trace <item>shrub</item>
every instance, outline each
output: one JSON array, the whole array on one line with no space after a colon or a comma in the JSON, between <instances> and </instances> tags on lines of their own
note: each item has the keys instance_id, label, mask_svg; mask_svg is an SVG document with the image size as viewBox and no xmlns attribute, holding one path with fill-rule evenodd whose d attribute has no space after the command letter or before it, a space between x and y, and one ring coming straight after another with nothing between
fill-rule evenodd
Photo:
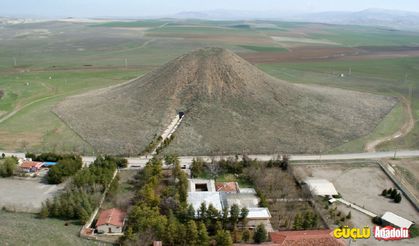
<instances>
[{"instance_id":1,"label":"shrub","mask_svg":"<svg viewBox=\"0 0 419 246\"><path fill-rule=\"evenodd\" d=\"M393 189L390 194L390 196L392 199L396 199L395 198L397 194L398 193L396 189Z\"/></svg>"},{"instance_id":2,"label":"shrub","mask_svg":"<svg viewBox=\"0 0 419 246\"><path fill-rule=\"evenodd\" d=\"M381 226L383 223L382 219L380 218L382 217L377 216L373 218L372 221L374 224L379 225Z\"/></svg>"},{"instance_id":3,"label":"shrub","mask_svg":"<svg viewBox=\"0 0 419 246\"><path fill-rule=\"evenodd\" d=\"M0 163L0 176L3 177L9 177L13 175L16 169L18 163L16 158L12 157L8 157L7 159L6 157L3 163Z\"/></svg>"},{"instance_id":4,"label":"shrub","mask_svg":"<svg viewBox=\"0 0 419 246\"><path fill-rule=\"evenodd\" d=\"M401 194L399 193L398 192L394 199L394 202L399 203L401 202L402 198Z\"/></svg>"}]
</instances>

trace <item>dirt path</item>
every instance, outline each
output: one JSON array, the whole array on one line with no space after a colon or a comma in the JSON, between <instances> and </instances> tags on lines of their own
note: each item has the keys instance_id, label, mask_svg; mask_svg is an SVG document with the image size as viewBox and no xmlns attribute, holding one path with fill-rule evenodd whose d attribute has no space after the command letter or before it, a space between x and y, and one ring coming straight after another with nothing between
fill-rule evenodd
<instances>
[{"instance_id":1,"label":"dirt path","mask_svg":"<svg viewBox=\"0 0 419 246\"><path fill-rule=\"evenodd\" d=\"M42 98L38 99L26 104L25 105L16 107L14 110L7 114L2 117L0 117L0 123L2 123L10 118L22 110L36 103L40 102L57 97L64 95L66 94L58 94L56 95L49 96Z\"/></svg>"},{"instance_id":2,"label":"dirt path","mask_svg":"<svg viewBox=\"0 0 419 246\"><path fill-rule=\"evenodd\" d=\"M370 152L374 152L376 151L376 147L383 143L391 141L398 138L406 136L410 131L414 128L415 122L412 111L410 101L404 97L401 97L401 101L403 108L403 110L407 118L405 123L402 125L400 129L391 135L378 139L372 141L367 143L365 146L365 151Z\"/></svg>"}]
</instances>

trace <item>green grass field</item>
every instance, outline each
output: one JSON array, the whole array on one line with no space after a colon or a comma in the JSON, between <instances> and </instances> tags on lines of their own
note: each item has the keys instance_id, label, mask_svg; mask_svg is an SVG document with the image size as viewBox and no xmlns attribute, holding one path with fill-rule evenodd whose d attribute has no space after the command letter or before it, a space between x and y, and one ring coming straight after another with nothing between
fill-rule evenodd
<instances>
[{"instance_id":1,"label":"green grass field","mask_svg":"<svg viewBox=\"0 0 419 246\"><path fill-rule=\"evenodd\" d=\"M2 245L31 245L48 246L63 245L61 246L70 245L99 245L98 243L80 238L78 235L81 226L70 223L65 227L65 221L54 219L37 219L35 215L22 213L12 213L0 211L0 221L2 222L0 225L0 241Z\"/></svg>"}]
</instances>

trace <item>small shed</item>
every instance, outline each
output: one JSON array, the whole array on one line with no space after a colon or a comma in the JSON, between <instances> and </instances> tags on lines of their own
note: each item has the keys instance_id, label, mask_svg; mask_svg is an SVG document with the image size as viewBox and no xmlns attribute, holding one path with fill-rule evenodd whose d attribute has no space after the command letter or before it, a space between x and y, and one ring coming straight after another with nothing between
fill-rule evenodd
<instances>
[{"instance_id":1,"label":"small shed","mask_svg":"<svg viewBox=\"0 0 419 246\"><path fill-rule=\"evenodd\" d=\"M114 208L110 209L104 210L100 212L99 217L96 223L96 229L99 231L103 231L105 234L122 233L125 223L126 213L121 210L116 208Z\"/></svg>"},{"instance_id":2,"label":"small shed","mask_svg":"<svg viewBox=\"0 0 419 246\"><path fill-rule=\"evenodd\" d=\"M403 228L409 228L414 224L413 222L406 219L395 214L391 212L385 212L383 216L381 218L384 224L388 224L396 227Z\"/></svg>"}]
</instances>

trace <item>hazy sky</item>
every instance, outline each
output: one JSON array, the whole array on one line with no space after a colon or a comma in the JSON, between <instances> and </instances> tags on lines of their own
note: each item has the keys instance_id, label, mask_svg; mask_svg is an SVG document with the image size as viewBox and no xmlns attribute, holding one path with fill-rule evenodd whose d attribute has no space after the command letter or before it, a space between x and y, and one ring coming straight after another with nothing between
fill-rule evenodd
<instances>
[{"instance_id":1,"label":"hazy sky","mask_svg":"<svg viewBox=\"0 0 419 246\"><path fill-rule=\"evenodd\" d=\"M168 0L164 1L160 0L0 0L0 15L12 15L17 16L21 15L61 17L65 16L84 17L107 16L145 16L168 15L184 11L197 11L223 9L247 11L257 11L274 10L280 12L284 11L307 12L317 12L333 10L355 11L370 8L379 8L405 10L419 12L419 0L288 0L284 1L278 0Z\"/></svg>"}]
</instances>

